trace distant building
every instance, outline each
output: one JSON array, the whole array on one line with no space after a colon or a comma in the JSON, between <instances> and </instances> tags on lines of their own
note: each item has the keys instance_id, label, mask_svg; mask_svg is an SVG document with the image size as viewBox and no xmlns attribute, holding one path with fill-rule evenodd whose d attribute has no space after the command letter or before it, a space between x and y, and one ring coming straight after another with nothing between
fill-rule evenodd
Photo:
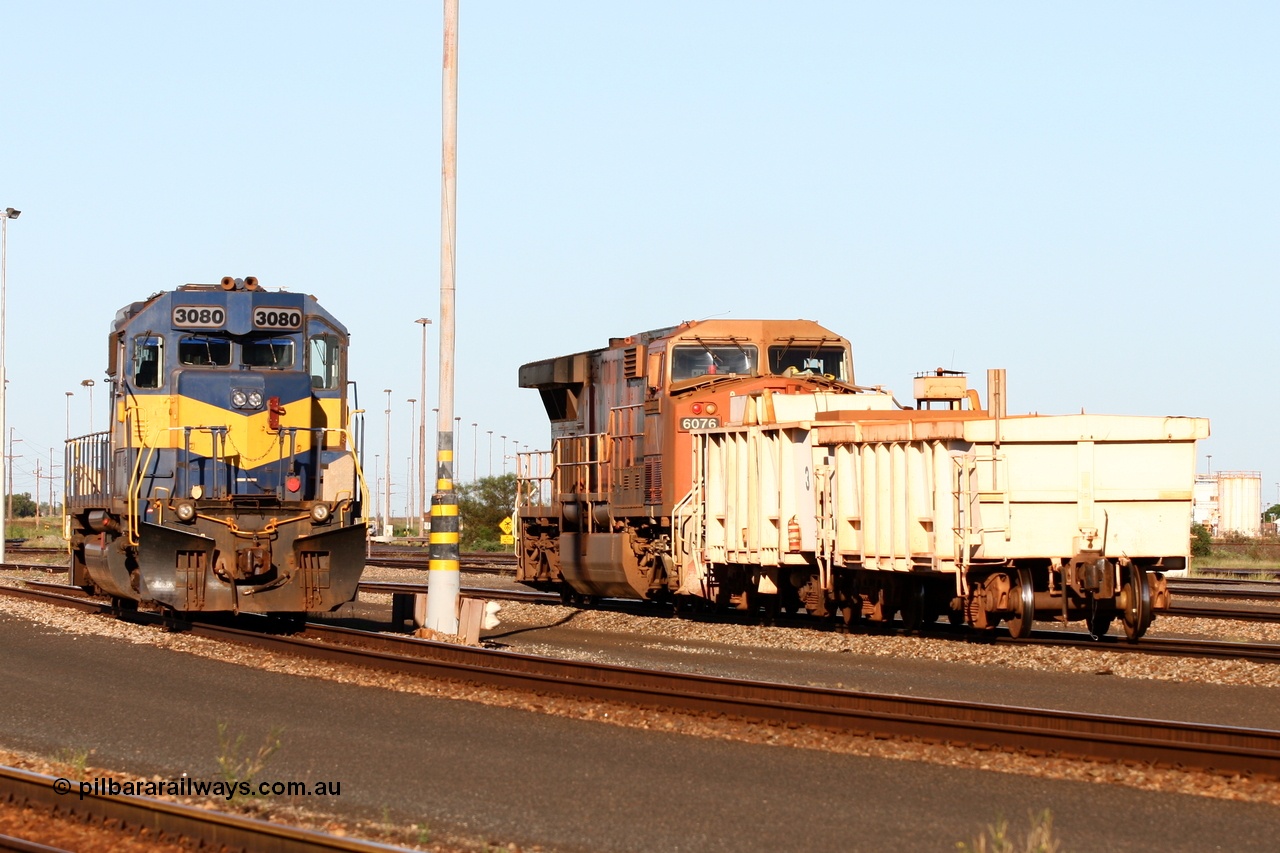
<instances>
[{"instance_id":1,"label":"distant building","mask_svg":"<svg viewBox=\"0 0 1280 853\"><path fill-rule=\"evenodd\" d=\"M1262 508L1261 501L1262 483L1260 471L1224 471L1209 475L1198 475L1193 489L1193 522L1207 526L1213 535L1236 535L1256 537L1262 534L1261 518Z\"/></svg>"},{"instance_id":2,"label":"distant building","mask_svg":"<svg viewBox=\"0 0 1280 853\"><path fill-rule=\"evenodd\" d=\"M1218 523L1218 484L1216 476L1211 475L1197 474L1193 489L1193 500L1192 519L1193 523L1205 526L1212 533L1216 530Z\"/></svg>"},{"instance_id":3,"label":"distant building","mask_svg":"<svg viewBox=\"0 0 1280 853\"><path fill-rule=\"evenodd\" d=\"M1254 537L1261 535L1261 505L1262 482L1261 473L1256 471L1224 472L1217 473L1218 485L1218 531L1220 535L1233 534Z\"/></svg>"}]
</instances>

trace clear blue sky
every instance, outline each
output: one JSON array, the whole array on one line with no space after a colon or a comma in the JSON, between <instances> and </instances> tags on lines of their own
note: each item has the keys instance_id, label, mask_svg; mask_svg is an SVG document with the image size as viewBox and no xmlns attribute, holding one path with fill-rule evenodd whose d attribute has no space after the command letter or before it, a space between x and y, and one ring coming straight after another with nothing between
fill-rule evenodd
<instances>
[{"instance_id":1,"label":"clear blue sky","mask_svg":"<svg viewBox=\"0 0 1280 853\"><path fill-rule=\"evenodd\" d=\"M457 414L463 418L459 474L471 478L472 421L480 425L479 475L487 474L487 430L545 448L549 431L535 393L515 387L520 363L603 345L609 337L716 314L812 318L853 339L859 380L909 394L912 374L941 365L969 371L1008 368L1011 411L1202 415L1213 420L1199 468L1262 470L1266 505L1276 500L1280 463L1275 394L1280 246L1280 13L1274 3L461 2ZM16 491L34 490L34 459L63 440L69 390L74 433L89 426L82 379L95 378L95 427L106 421L103 381L109 321L120 306L178 284L235 275L314 294L353 331L353 373L372 416L367 454L383 453L383 388L392 387L396 502L403 501L411 398L419 395L420 316L438 317L441 5L430 2L9 2L0 3L0 204L24 211L8 228L9 422L19 436Z\"/></svg>"}]
</instances>

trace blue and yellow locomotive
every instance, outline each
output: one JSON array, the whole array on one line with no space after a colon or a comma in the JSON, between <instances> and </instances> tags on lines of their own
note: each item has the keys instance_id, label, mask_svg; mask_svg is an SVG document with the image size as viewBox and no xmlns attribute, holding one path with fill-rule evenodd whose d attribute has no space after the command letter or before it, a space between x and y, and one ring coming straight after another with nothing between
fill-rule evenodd
<instances>
[{"instance_id":1,"label":"blue and yellow locomotive","mask_svg":"<svg viewBox=\"0 0 1280 853\"><path fill-rule=\"evenodd\" d=\"M112 418L109 430L68 440L65 463L72 583L113 597L122 607L148 601L179 612L227 611L278 614L329 611L354 598L364 565L366 538L364 487L356 450L359 440L347 396L348 331L310 295L263 290L255 278L227 278L219 284L188 284L131 304L118 312L111 330L108 369Z\"/></svg>"}]
</instances>

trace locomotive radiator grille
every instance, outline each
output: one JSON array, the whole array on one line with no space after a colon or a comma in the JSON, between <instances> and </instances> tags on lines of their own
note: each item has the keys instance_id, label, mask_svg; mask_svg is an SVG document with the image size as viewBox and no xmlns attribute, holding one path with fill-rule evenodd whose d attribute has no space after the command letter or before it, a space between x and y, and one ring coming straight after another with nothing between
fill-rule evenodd
<instances>
[{"instance_id":1,"label":"locomotive radiator grille","mask_svg":"<svg viewBox=\"0 0 1280 853\"><path fill-rule=\"evenodd\" d=\"M644 464L645 474L645 503L651 505L661 504L662 499L662 462L660 457L647 457Z\"/></svg>"}]
</instances>

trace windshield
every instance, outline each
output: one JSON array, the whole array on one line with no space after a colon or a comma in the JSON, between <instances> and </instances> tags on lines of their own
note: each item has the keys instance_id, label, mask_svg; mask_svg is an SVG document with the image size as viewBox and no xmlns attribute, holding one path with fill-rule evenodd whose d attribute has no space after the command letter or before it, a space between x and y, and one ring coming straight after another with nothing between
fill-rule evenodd
<instances>
[{"instance_id":1,"label":"windshield","mask_svg":"<svg viewBox=\"0 0 1280 853\"><path fill-rule=\"evenodd\" d=\"M750 375L755 373L758 359L755 345L738 346L706 345L681 345L673 347L671 380L676 382L704 375L733 374Z\"/></svg>"},{"instance_id":2,"label":"windshield","mask_svg":"<svg viewBox=\"0 0 1280 853\"><path fill-rule=\"evenodd\" d=\"M294 363L294 345L291 338L269 338L246 341L241 346L241 363L246 366L256 367L291 368Z\"/></svg>"},{"instance_id":3,"label":"windshield","mask_svg":"<svg viewBox=\"0 0 1280 853\"><path fill-rule=\"evenodd\" d=\"M770 372L776 375L786 375L794 373L809 373L827 375L841 381L848 381L845 368L845 350L841 347L788 344L771 346L768 351Z\"/></svg>"},{"instance_id":4,"label":"windshield","mask_svg":"<svg viewBox=\"0 0 1280 853\"><path fill-rule=\"evenodd\" d=\"M178 348L178 361L185 366L228 366L231 362L231 345L229 340L207 336L192 336L179 339Z\"/></svg>"}]
</instances>

